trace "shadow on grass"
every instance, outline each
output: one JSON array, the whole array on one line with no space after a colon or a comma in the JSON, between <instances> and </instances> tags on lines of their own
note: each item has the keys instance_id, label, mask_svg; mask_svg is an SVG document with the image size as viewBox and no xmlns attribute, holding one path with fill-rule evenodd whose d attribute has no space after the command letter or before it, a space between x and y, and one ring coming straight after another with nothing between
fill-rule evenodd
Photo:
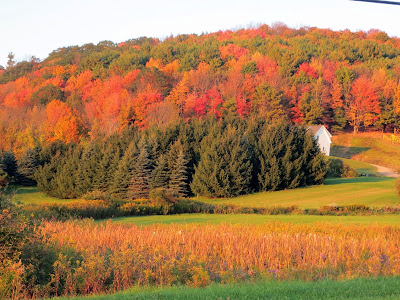
<instances>
[{"instance_id":1,"label":"shadow on grass","mask_svg":"<svg viewBox=\"0 0 400 300\"><path fill-rule=\"evenodd\" d=\"M330 178L326 179L324 184L327 185L350 184L353 183L372 183L389 181L393 180L393 178L385 177L363 176L362 177L350 178Z\"/></svg>"},{"instance_id":2,"label":"shadow on grass","mask_svg":"<svg viewBox=\"0 0 400 300\"><path fill-rule=\"evenodd\" d=\"M8 187L7 186L6 192L5 190L6 194L13 194L20 195L37 193L38 191L37 187L25 187L12 185Z\"/></svg>"},{"instance_id":3,"label":"shadow on grass","mask_svg":"<svg viewBox=\"0 0 400 300\"><path fill-rule=\"evenodd\" d=\"M331 149L330 155L333 156L349 159L350 159L354 156L363 152L365 152L371 149L372 148L366 147L355 147L337 146L333 146Z\"/></svg>"}]
</instances>

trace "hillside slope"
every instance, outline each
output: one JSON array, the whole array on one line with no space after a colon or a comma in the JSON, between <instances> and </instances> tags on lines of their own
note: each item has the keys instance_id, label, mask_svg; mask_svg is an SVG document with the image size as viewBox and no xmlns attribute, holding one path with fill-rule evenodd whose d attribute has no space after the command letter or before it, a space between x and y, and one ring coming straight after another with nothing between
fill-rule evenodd
<instances>
[{"instance_id":1,"label":"hillside slope","mask_svg":"<svg viewBox=\"0 0 400 300\"><path fill-rule=\"evenodd\" d=\"M400 144L394 143L388 138L383 138L383 136L389 137L392 135L388 134L382 135L382 133L361 133L357 134L345 134L335 135L333 138L333 146L330 153L334 156L355 160L366 162L368 163L386 167L398 172L400 171Z\"/></svg>"}]
</instances>

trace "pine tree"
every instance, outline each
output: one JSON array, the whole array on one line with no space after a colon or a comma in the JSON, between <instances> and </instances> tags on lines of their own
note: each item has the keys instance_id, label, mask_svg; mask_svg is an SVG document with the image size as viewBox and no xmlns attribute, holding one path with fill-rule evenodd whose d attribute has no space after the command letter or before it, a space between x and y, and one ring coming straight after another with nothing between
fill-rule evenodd
<instances>
[{"instance_id":1,"label":"pine tree","mask_svg":"<svg viewBox=\"0 0 400 300\"><path fill-rule=\"evenodd\" d=\"M283 154L283 148L282 133L276 129L275 131L267 130L261 137L258 143L259 155L259 165L260 167L258 177L259 184L259 188L264 191L272 191L281 189L282 185L282 171L281 158Z\"/></svg>"},{"instance_id":2,"label":"pine tree","mask_svg":"<svg viewBox=\"0 0 400 300\"><path fill-rule=\"evenodd\" d=\"M131 199L148 199L149 197L151 177L152 167L152 163L151 161L147 143L145 141L141 141L140 145L139 154L134 165L127 191L127 197Z\"/></svg>"},{"instance_id":3,"label":"pine tree","mask_svg":"<svg viewBox=\"0 0 400 300\"><path fill-rule=\"evenodd\" d=\"M235 128L229 127L222 133L214 134L210 134L202 144L200 155L200 161L195 170L191 187L194 193L211 197L227 197L236 196L250 192L251 188L252 172L252 167L250 159L249 147L241 133Z\"/></svg>"},{"instance_id":4,"label":"pine tree","mask_svg":"<svg viewBox=\"0 0 400 300\"><path fill-rule=\"evenodd\" d=\"M78 147L70 150L69 155L65 156L63 161L58 167L56 175L54 178L54 183L55 187L51 193L53 196L64 199L72 199L82 195L82 186L78 176L80 171L79 167L82 162L81 158L82 154L82 148Z\"/></svg>"},{"instance_id":5,"label":"pine tree","mask_svg":"<svg viewBox=\"0 0 400 300\"><path fill-rule=\"evenodd\" d=\"M5 152L2 156L2 161L3 171L7 174L10 179L16 179L17 177L17 162L13 153L14 152Z\"/></svg>"},{"instance_id":6,"label":"pine tree","mask_svg":"<svg viewBox=\"0 0 400 300\"><path fill-rule=\"evenodd\" d=\"M79 164L79 168L77 174L77 192L79 195L83 195L88 192L94 190L94 183L99 173L98 168L101 157L100 148L98 144L90 143L84 150L81 158Z\"/></svg>"},{"instance_id":7,"label":"pine tree","mask_svg":"<svg viewBox=\"0 0 400 300\"><path fill-rule=\"evenodd\" d=\"M118 146L111 143L106 144L101 150L101 157L97 167L96 175L93 182L93 190L103 191L103 192L108 190L112 184L113 180L112 174L115 174L120 160L121 154L120 155L121 150Z\"/></svg>"},{"instance_id":8,"label":"pine tree","mask_svg":"<svg viewBox=\"0 0 400 300\"><path fill-rule=\"evenodd\" d=\"M326 171L326 162L317 145L313 138L304 128L281 123L268 127L260 139L258 144L259 152L260 171L258 175L260 190L269 191L285 189L290 189L313 184L319 184L323 182Z\"/></svg>"},{"instance_id":9,"label":"pine tree","mask_svg":"<svg viewBox=\"0 0 400 300\"><path fill-rule=\"evenodd\" d=\"M172 194L177 195L181 197L184 197L188 195L188 184L187 167L188 161L185 156L182 145L182 147L179 151L172 169L171 170L169 186L169 189Z\"/></svg>"},{"instance_id":10,"label":"pine tree","mask_svg":"<svg viewBox=\"0 0 400 300\"><path fill-rule=\"evenodd\" d=\"M273 87L269 83L264 82L258 86L255 90L254 96L253 105L257 111L260 117L273 121L280 120L286 118L286 114L283 108L282 103L282 93L280 93Z\"/></svg>"},{"instance_id":11,"label":"pine tree","mask_svg":"<svg viewBox=\"0 0 400 300\"><path fill-rule=\"evenodd\" d=\"M164 155L163 154L158 158L156 166L152 172L151 177L150 187L151 189L162 188L166 189L168 188L169 178L169 172L168 163Z\"/></svg>"},{"instance_id":12,"label":"pine tree","mask_svg":"<svg viewBox=\"0 0 400 300\"><path fill-rule=\"evenodd\" d=\"M27 149L29 150L25 151L17 163L17 171L18 173L17 178L17 182L22 185L27 186L31 186L36 184L36 181L34 179L34 174L38 167L38 158L37 153L36 153L31 149Z\"/></svg>"},{"instance_id":13,"label":"pine tree","mask_svg":"<svg viewBox=\"0 0 400 300\"><path fill-rule=\"evenodd\" d=\"M132 141L129 145L127 149L119 163L116 171L113 177L113 181L110 187L109 192L114 196L121 199L125 199L128 198L127 193L128 187L130 184L131 179L131 175L135 167L136 159L139 153L137 146L136 141Z\"/></svg>"}]
</instances>

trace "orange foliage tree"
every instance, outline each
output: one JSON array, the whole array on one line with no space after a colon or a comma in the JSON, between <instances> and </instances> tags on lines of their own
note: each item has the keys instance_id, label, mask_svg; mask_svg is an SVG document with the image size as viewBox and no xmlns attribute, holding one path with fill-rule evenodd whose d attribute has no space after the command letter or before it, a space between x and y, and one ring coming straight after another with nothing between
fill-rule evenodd
<instances>
[{"instance_id":1,"label":"orange foliage tree","mask_svg":"<svg viewBox=\"0 0 400 300\"><path fill-rule=\"evenodd\" d=\"M48 141L53 141L58 140L67 143L73 142L78 143L80 139L79 120L70 106L58 100L53 100L47 105L46 110L46 114L45 127L46 137Z\"/></svg>"},{"instance_id":2,"label":"orange foliage tree","mask_svg":"<svg viewBox=\"0 0 400 300\"><path fill-rule=\"evenodd\" d=\"M371 80L364 76L362 76L355 80L352 86L351 92L352 98L349 104L347 112L349 117L349 121L352 126L354 126L354 133L357 133L360 125L368 126L373 124L378 118L378 114L380 113L379 101L378 100L378 95L372 85Z\"/></svg>"}]
</instances>

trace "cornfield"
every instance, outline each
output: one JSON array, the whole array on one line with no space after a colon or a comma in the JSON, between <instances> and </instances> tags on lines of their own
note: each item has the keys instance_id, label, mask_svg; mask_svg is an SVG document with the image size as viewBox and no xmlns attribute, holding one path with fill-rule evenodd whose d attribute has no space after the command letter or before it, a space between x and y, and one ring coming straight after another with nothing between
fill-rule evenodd
<instances>
[{"instance_id":1,"label":"cornfield","mask_svg":"<svg viewBox=\"0 0 400 300\"><path fill-rule=\"evenodd\" d=\"M355 226L332 224L293 225L286 223L273 223L261 225L155 225L143 227L110 222L96 223L90 219L85 221L45 222L38 230L48 243L59 249L63 249L54 264L51 285L53 295L70 295L112 292L139 285L163 285L184 284L194 286L204 286L212 282L228 283L255 278L259 279L290 280L348 279L358 277L400 275L400 228L379 225Z\"/></svg>"}]
</instances>

